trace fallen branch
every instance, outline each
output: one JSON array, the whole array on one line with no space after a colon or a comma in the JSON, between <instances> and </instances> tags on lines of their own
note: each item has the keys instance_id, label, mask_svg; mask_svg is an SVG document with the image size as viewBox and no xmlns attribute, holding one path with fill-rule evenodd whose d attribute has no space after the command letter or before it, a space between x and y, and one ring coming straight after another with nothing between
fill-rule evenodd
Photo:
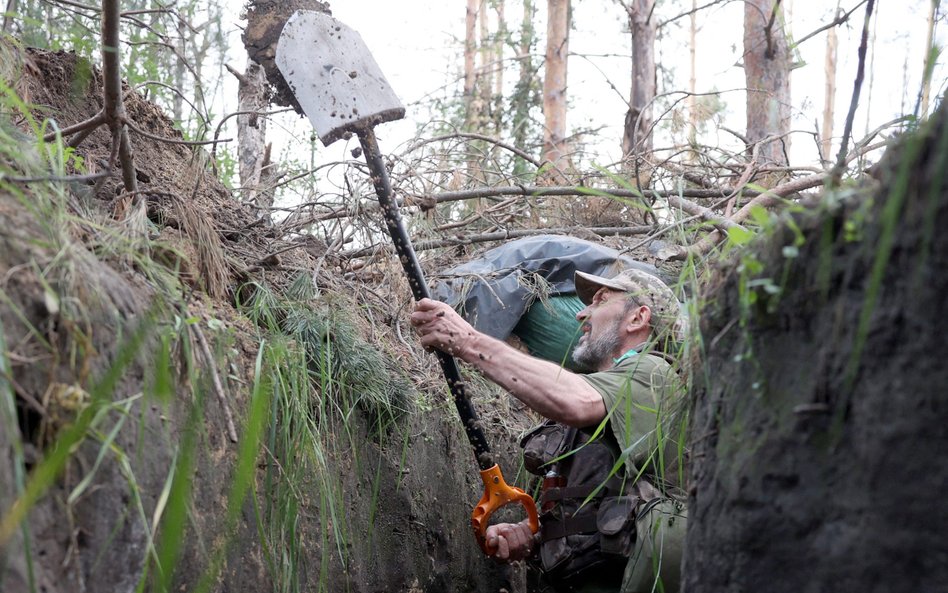
<instances>
[{"instance_id":1,"label":"fallen branch","mask_svg":"<svg viewBox=\"0 0 948 593\"><path fill-rule=\"evenodd\" d=\"M732 222L739 223L746 219L755 207L769 208L782 202L785 197L798 192L825 184L828 178L826 174L817 174L786 182L769 191L759 195L747 203L730 218ZM678 246L665 250L659 254L659 259L670 260L684 260L690 257L700 257L706 254L726 236L719 229L709 233L697 242L687 247Z\"/></svg>"},{"instance_id":2,"label":"fallen branch","mask_svg":"<svg viewBox=\"0 0 948 593\"><path fill-rule=\"evenodd\" d=\"M654 229L651 225L646 226L620 227L582 227L508 230L476 235L459 235L445 239L417 241L414 245L415 251L421 251L447 247L453 247L493 241L502 241L524 237L547 234L562 235L574 235L593 234L601 237L612 236L631 236L649 233ZM389 244L378 244L373 246L340 253L339 258L355 258L368 256L383 251L391 251Z\"/></svg>"},{"instance_id":3,"label":"fallen branch","mask_svg":"<svg viewBox=\"0 0 948 593\"><path fill-rule=\"evenodd\" d=\"M59 135L65 138L74 134L85 131L88 129L93 129L106 122L105 112L100 110L97 114L85 120L62 129L56 130L47 134L43 138L44 142L51 142Z\"/></svg>"}]
</instances>

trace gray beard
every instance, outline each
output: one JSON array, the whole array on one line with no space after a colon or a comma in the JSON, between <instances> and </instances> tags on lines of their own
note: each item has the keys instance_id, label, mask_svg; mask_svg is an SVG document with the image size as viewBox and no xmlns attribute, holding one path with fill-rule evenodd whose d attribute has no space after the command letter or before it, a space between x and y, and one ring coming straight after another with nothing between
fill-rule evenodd
<instances>
[{"instance_id":1,"label":"gray beard","mask_svg":"<svg viewBox=\"0 0 948 593\"><path fill-rule=\"evenodd\" d=\"M605 361L611 361L612 355L620 348L619 327L620 323L618 319L613 325L595 339L588 338L574 348L572 355L573 360L579 365L593 371L599 370Z\"/></svg>"}]
</instances>

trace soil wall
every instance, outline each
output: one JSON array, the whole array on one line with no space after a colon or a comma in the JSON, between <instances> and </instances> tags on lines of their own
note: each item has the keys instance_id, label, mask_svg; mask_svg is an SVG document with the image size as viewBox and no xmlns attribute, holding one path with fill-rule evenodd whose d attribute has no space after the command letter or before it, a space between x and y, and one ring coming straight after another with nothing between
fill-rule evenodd
<instances>
[{"instance_id":1,"label":"soil wall","mask_svg":"<svg viewBox=\"0 0 948 593\"><path fill-rule=\"evenodd\" d=\"M948 401L944 394L948 371L944 360L948 338L948 190L948 110L942 108L918 133L908 134L874 170L875 182L837 192L818 215L787 218L758 243L742 253L715 290L709 291L701 329L707 354L694 417L694 465L684 582L689 593L759 591L794 593L848 591L887 593L948 590L948 509L942 500L948 488Z\"/></svg>"}]
</instances>

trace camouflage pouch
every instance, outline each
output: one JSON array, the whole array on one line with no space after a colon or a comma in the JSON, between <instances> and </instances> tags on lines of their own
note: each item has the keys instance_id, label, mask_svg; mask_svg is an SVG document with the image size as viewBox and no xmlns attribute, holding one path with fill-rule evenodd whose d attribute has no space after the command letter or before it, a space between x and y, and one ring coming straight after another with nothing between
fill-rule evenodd
<instances>
[{"instance_id":1,"label":"camouflage pouch","mask_svg":"<svg viewBox=\"0 0 948 593\"><path fill-rule=\"evenodd\" d=\"M548 464L558 457L567 452L572 445L572 441L575 435L575 430L552 421L547 421L526 433L521 439L520 444L523 450L523 460L525 469L534 475L543 476L550 469Z\"/></svg>"},{"instance_id":2,"label":"camouflage pouch","mask_svg":"<svg viewBox=\"0 0 948 593\"><path fill-rule=\"evenodd\" d=\"M597 526L600 536L600 549L603 554L621 556L626 557L631 554L636 535L635 523L636 515L636 509L640 502L639 496L618 496L605 498L600 505L597 516Z\"/></svg>"}]
</instances>

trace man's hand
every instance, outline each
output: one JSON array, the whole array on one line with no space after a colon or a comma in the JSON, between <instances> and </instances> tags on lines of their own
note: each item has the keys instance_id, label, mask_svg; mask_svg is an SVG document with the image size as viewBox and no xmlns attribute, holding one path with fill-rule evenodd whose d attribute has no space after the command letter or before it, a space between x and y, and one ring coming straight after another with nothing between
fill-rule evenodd
<instances>
[{"instance_id":1,"label":"man's hand","mask_svg":"<svg viewBox=\"0 0 948 593\"><path fill-rule=\"evenodd\" d=\"M532 555L535 544L534 535L531 531L527 520L516 524L502 523L488 526L486 533L486 540L489 548L494 550L493 557L498 560L509 562L525 559Z\"/></svg>"},{"instance_id":2,"label":"man's hand","mask_svg":"<svg viewBox=\"0 0 948 593\"><path fill-rule=\"evenodd\" d=\"M453 356L464 358L477 331L450 307L445 303L426 298L419 301L415 304L415 309L410 318L412 324L419 335L422 345L429 349L437 349Z\"/></svg>"}]
</instances>

